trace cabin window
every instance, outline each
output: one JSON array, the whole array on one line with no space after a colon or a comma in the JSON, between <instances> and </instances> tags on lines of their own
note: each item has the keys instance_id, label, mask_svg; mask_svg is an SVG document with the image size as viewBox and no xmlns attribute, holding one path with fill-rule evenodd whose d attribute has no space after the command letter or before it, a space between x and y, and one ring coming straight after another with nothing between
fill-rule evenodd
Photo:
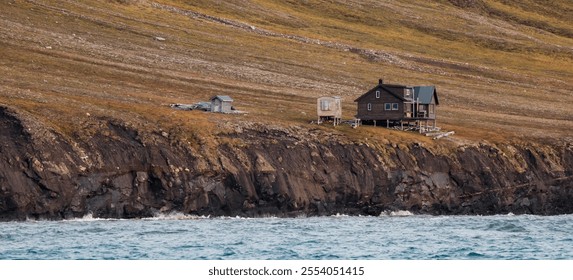
<instances>
[{"instance_id":1,"label":"cabin window","mask_svg":"<svg viewBox=\"0 0 573 280\"><path fill-rule=\"evenodd\" d=\"M387 109L387 111L391 110L391 108L392 104L390 103L385 103L384 105L386 106L384 107L386 111Z\"/></svg>"},{"instance_id":2,"label":"cabin window","mask_svg":"<svg viewBox=\"0 0 573 280\"><path fill-rule=\"evenodd\" d=\"M412 97L412 93L411 89L407 88L406 90L405 88L405 96L406 98L410 98Z\"/></svg>"},{"instance_id":3,"label":"cabin window","mask_svg":"<svg viewBox=\"0 0 573 280\"><path fill-rule=\"evenodd\" d=\"M392 110L399 110L399 104L397 103L392 103Z\"/></svg>"},{"instance_id":4,"label":"cabin window","mask_svg":"<svg viewBox=\"0 0 573 280\"><path fill-rule=\"evenodd\" d=\"M429 106L429 113L432 114L434 113L434 106L435 105L431 104Z\"/></svg>"},{"instance_id":5,"label":"cabin window","mask_svg":"<svg viewBox=\"0 0 573 280\"><path fill-rule=\"evenodd\" d=\"M327 100L321 100L320 105L321 103L321 109L322 111L326 111L330 110L330 102Z\"/></svg>"},{"instance_id":6,"label":"cabin window","mask_svg":"<svg viewBox=\"0 0 573 280\"><path fill-rule=\"evenodd\" d=\"M380 98L380 91L378 90L374 93L376 94L376 98Z\"/></svg>"},{"instance_id":7,"label":"cabin window","mask_svg":"<svg viewBox=\"0 0 573 280\"><path fill-rule=\"evenodd\" d=\"M368 103L367 106L367 110L370 111L371 111L372 107L371 103Z\"/></svg>"}]
</instances>

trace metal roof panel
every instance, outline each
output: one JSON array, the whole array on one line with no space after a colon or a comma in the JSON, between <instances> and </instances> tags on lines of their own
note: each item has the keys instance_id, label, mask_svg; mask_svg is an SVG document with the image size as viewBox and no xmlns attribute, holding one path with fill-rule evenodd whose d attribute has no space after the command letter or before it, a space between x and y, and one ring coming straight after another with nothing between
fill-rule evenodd
<instances>
[{"instance_id":1,"label":"metal roof panel","mask_svg":"<svg viewBox=\"0 0 573 280\"><path fill-rule=\"evenodd\" d=\"M212 97L211 100L218 99L222 101L234 102L233 101L233 100L230 96L224 95L219 95Z\"/></svg>"},{"instance_id":2,"label":"metal roof panel","mask_svg":"<svg viewBox=\"0 0 573 280\"><path fill-rule=\"evenodd\" d=\"M430 104L435 93L435 87L433 86L415 86L414 89L414 99L418 99L421 105L422 104ZM436 102L437 104L437 99Z\"/></svg>"}]
</instances>

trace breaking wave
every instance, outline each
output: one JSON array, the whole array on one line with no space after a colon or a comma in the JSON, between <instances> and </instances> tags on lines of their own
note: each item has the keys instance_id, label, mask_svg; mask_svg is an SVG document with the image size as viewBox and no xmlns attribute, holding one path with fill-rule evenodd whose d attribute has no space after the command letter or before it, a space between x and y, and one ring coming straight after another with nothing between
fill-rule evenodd
<instances>
[{"instance_id":1,"label":"breaking wave","mask_svg":"<svg viewBox=\"0 0 573 280\"><path fill-rule=\"evenodd\" d=\"M389 216L394 217L400 217L413 216L415 215L411 212L406 210L399 210L395 211L385 211L380 214L381 217L385 217Z\"/></svg>"},{"instance_id":2,"label":"breaking wave","mask_svg":"<svg viewBox=\"0 0 573 280\"><path fill-rule=\"evenodd\" d=\"M143 219L141 220L190 220L207 219L211 217L209 216L201 216L186 214L179 212L171 212L169 213L158 213L152 217L141 218Z\"/></svg>"}]
</instances>

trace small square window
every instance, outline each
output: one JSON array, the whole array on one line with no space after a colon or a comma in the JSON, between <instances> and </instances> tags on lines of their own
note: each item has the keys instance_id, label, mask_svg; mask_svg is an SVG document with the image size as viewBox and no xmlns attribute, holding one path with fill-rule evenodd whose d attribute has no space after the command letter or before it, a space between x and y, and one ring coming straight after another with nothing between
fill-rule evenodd
<instances>
[{"instance_id":1,"label":"small square window","mask_svg":"<svg viewBox=\"0 0 573 280\"><path fill-rule=\"evenodd\" d=\"M380 92L378 89L376 92L376 98L380 98Z\"/></svg>"},{"instance_id":2,"label":"small square window","mask_svg":"<svg viewBox=\"0 0 573 280\"><path fill-rule=\"evenodd\" d=\"M321 100L321 109L322 111L326 111L330 110L330 102L327 100Z\"/></svg>"},{"instance_id":3,"label":"small square window","mask_svg":"<svg viewBox=\"0 0 573 280\"><path fill-rule=\"evenodd\" d=\"M399 104L397 103L392 103L392 110L399 110Z\"/></svg>"},{"instance_id":4,"label":"small square window","mask_svg":"<svg viewBox=\"0 0 573 280\"><path fill-rule=\"evenodd\" d=\"M391 110L391 103L385 103L385 110Z\"/></svg>"}]
</instances>

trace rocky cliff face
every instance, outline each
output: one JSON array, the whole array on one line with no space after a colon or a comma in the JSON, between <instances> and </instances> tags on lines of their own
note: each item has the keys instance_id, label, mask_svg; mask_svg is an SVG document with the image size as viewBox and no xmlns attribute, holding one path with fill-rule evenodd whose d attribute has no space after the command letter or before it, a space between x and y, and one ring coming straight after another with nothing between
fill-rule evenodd
<instances>
[{"instance_id":1,"label":"rocky cliff face","mask_svg":"<svg viewBox=\"0 0 573 280\"><path fill-rule=\"evenodd\" d=\"M7 108L0 108L0 220L13 220L31 218L55 219L80 217L90 213L97 217L133 218L173 212L206 215L276 216L325 215L339 213L377 215L384 211L407 210L417 213L438 214L488 214L509 213L556 214L573 213L573 146L570 142L551 145L527 144L512 144L502 145L484 144L431 147L418 143L409 144L375 143L350 141L343 136L307 130L302 138L300 129L257 125L237 126L230 131L213 137L216 144L183 145L161 132L144 134L118 121L102 119L85 135L71 139L47 128L30 116Z\"/></svg>"}]
</instances>

